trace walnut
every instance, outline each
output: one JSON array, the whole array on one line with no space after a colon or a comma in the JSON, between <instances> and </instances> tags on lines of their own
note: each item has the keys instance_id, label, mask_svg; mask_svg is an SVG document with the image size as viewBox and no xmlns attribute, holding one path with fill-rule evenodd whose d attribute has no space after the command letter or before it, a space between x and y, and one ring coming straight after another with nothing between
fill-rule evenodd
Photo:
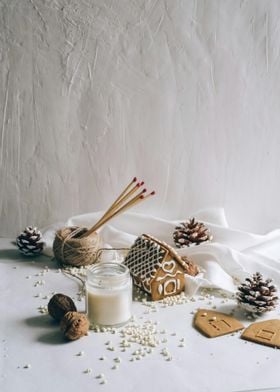
<instances>
[{"instance_id":1,"label":"walnut","mask_svg":"<svg viewBox=\"0 0 280 392\"><path fill-rule=\"evenodd\" d=\"M69 340L74 340L78 339L83 336L88 334L89 325L89 321L85 315L78 312L76 312L68 311L64 316L61 321L60 326L61 330L63 333L65 338Z\"/></svg>"},{"instance_id":2,"label":"walnut","mask_svg":"<svg viewBox=\"0 0 280 392\"><path fill-rule=\"evenodd\" d=\"M63 294L58 293L53 296L50 300L48 304L48 311L49 313L55 320L60 321L67 312L72 311L77 311L77 309L72 299L69 297Z\"/></svg>"}]
</instances>

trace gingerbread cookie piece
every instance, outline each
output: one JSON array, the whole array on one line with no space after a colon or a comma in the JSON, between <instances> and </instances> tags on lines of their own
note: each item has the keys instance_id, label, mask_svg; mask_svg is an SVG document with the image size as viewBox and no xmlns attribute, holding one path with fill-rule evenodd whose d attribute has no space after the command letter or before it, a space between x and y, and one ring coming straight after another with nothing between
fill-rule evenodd
<instances>
[{"instance_id":1,"label":"gingerbread cookie piece","mask_svg":"<svg viewBox=\"0 0 280 392\"><path fill-rule=\"evenodd\" d=\"M247 329L242 333L241 338L247 340L257 343L269 346L280 348L280 320L272 319L273 320L268 320L251 324Z\"/></svg>"},{"instance_id":2,"label":"gingerbread cookie piece","mask_svg":"<svg viewBox=\"0 0 280 392\"><path fill-rule=\"evenodd\" d=\"M197 329L206 336L210 338L221 336L238 331L244 328L243 324L236 319L226 314L219 312L213 311L206 309L201 309L197 311L194 317L194 324Z\"/></svg>"}]
</instances>

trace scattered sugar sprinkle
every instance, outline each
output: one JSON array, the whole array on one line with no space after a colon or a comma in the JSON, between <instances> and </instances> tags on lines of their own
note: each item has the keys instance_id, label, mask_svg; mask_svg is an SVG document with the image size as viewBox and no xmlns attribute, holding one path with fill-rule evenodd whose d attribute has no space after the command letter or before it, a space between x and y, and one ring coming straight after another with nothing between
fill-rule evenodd
<instances>
[{"instance_id":1,"label":"scattered sugar sprinkle","mask_svg":"<svg viewBox=\"0 0 280 392\"><path fill-rule=\"evenodd\" d=\"M39 313L46 314L48 313L48 306L39 306L38 309Z\"/></svg>"},{"instance_id":2,"label":"scattered sugar sprinkle","mask_svg":"<svg viewBox=\"0 0 280 392\"><path fill-rule=\"evenodd\" d=\"M86 368L88 369L85 369L83 373L88 374L92 373L92 369L90 368Z\"/></svg>"}]
</instances>

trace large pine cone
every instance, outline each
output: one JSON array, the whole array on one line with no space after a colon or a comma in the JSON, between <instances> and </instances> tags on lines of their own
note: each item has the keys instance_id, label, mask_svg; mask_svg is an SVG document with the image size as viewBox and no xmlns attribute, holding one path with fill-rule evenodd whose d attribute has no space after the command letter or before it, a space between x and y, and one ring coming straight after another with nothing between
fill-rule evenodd
<instances>
[{"instance_id":1,"label":"large pine cone","mask_svg":"<svg viewBox=\"0 0 280 392\"><path fill-rule=\"evenodd\" d=\"M174 232L173 237L176 247L180 248L184 247L188 247L193 244L198 245L203 242L212 240L213 237L210 233L208 228L201 222L196 221L194 217L186 222L182 222L179 226L176 227Z\"/></svg>"},{"instance_id":2,"label":"large pine cone","mask_svg":"<svg viewBox=\"0 0 280 392\"><path fill-rule=\"evenodd\" d=\"M276 306L277 301L278 297L276 295L277 289L272 283L271 279L264 280L262 275L258 271L250 278L246 278L244 283L241 284L238 288L237 296L237 300L240 306L246 310L254 314L259 315L267 311L273 310Z\"/></svg>"},{"instance_id":3,"label":"large pine cone","mask_svg":"<svg viewBox=\"0 0 280 392\"><path fill-rule=\"evenodd\" d=\"M41 242L42 236L41 232L35 227L29 226L25 228L25 230L17 237L16 241L17 245L19 248L20 252L27 256L32 256L40 254L42 252L44 244Z\"/></svg>"}]
</instances>

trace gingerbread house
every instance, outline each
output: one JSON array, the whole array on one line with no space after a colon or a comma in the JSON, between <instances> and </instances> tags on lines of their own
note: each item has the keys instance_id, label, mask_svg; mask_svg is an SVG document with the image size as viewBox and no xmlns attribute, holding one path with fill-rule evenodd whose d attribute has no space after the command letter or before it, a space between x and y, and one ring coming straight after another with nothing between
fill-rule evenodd
<instances>
[{"instance_id":1,"label":"gingerbread house","mask_svg":"<svg viewBox=\"0 0 280 392\"><path fill-rule=\"evenodd\" d=\"M189 260L185 257L182 258L171 246L149 235L144 234L138 237L125 258L124 263L130 270L134 283L152 296L152 300L159 300L167 296L179 294L185 288L185 281L184 274L195 275L198 273L198 268Z\"/></svg>"}]
</instances>

